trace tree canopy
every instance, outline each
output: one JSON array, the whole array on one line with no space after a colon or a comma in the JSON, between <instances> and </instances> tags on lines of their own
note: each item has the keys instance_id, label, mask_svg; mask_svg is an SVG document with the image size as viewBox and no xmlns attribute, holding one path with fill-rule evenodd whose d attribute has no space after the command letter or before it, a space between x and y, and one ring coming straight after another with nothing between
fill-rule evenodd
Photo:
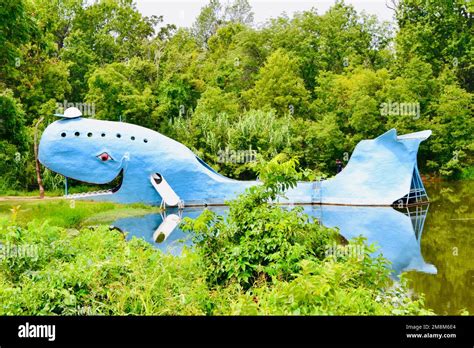
<instances>
[{"instance_id":1,"label":"tree canopy","mask_svg":"<svg viewBox=\"0 0 474 348\"><path fill-rule=\"evenodd\" d=\"M226 3L212 0L204 7L191 28L177 28L172 25L163 25L163 17L142 15L132 0L65 1L27 0L3 1L0 8L0 141L3 159L0 188L34 188L32 130L39 117L45 117L44 127L58 108L71 103L92 106L93 114L88 117L135 123L159 131L184 143L220 172L238 178L254 178L257 174L250 164L219 160L219 152L226 149L241 151L251 148L266 160L281 152L300 157L300 165L324 175L334 175L336 158L347 161L356 143L362 139L375 137L394 126L401 133L432 129L433 137L421 145L419 162L422 172L456 178L472 167L473 137L472 97L473 37L472 26L473 6L468 0L443 1L403 0L388 2L394 11L395 23L382 22L339 0L325 13L320 14L315 9L274 18L261 25L254 25L252 10L247 0L236 0Z\"/></svg>"}]
</instances>

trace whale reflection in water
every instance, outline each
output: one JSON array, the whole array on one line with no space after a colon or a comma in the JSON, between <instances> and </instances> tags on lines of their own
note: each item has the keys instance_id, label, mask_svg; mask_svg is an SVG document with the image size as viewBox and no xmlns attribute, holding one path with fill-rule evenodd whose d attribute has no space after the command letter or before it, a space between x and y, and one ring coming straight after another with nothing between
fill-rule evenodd
<instances>
[{"instance_id":1,"label":"whale reflection in water","mask_svg":"<svg viewBox=\"0 0 474 348\"><path fill-rule=\"evenodd\" d=\"M397 210L390 207L367 207L345 206L311 205L304 205L303 209L305 213L319 221L319 223L327 227L337 228L342 236L348 240L358 236L366 237L368 245L374 243L380 248L373 255L381 253L391 262L392 273L396 276L405 271L413 270L421 272L433 274L437 273L436 267L424 261L421 251L421 237L428 210L428 205L419 206ZM181 212L170 210L162 214L151 214L140 217L121 218L112 224L127 233L127 238L138 237L146 240L162 251L176 255L180 255L184 245L192 246L191 235L182 231L179 227L180 220L184 217L196 218L202 213L203 208L187 208ZM221 215L227 215L228 207L221 206L207 208Z\"/></svg>"},{"instance_id":2,"label":"whale reflection in water","mask_svg":"<svg viewBox=\"0 0 474 348\"><path fill-rule=\"evenodd\" d=\"M433 274L437 273L436 267L424 261L421 251L421 237L428 210L428 205L405 208L399 211L389 207L366 207L344 206L304 206L304 212L320 221L323 226L337 228L342 236L348 240L361 235L366 238L368 244L376 244L379 249L375 252L375 256L380 253L391 262L391 266L394 276L406 271L413 270Z\"/></svg>"}]
</instances>

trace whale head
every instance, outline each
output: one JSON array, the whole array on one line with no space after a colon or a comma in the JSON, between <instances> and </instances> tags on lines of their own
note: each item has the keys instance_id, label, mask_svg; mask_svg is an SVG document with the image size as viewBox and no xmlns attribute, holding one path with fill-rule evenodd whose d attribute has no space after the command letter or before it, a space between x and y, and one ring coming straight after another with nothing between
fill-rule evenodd
<instances>
[{"instance_id":1,"label":"whale head","mask_svg":"<svg viewBox=\"0 0 474 348\"><path fill-rule=\"evenodd\" d=\"M150 131L141 127L124 123L74 117L61 119L50 124L43 132L39 146L39 161L46 167L69 178L88 183L97 184L108 184L118 177L124 178L127 174L127 169L133 149L137 147L142 147L140 153L145 155L149 146ZM121 182L118 187L111 191L115 192L121 187Z\"/></svg>"}]
</instances>

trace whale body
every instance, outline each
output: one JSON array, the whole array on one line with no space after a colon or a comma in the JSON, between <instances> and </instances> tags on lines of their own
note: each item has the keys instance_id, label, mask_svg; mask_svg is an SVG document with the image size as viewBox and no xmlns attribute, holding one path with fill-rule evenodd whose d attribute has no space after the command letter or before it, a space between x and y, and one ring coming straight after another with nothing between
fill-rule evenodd
<instances>
[{"instance_id":1,"label":"whale body","mask_svg":"<svg viewBox=\"0 0 474 348\"><path fill-rule=\"evenodd\" d=\"M120 175L122 181L116 189L73 196L77 198L124 203L162 204L164 199L149 179L158 173L186 206L220 205L244 192L247 187L261 184L257 181L242 181L228 178L218 173L198 157L185 145L153 130L129 123L93 119L81 117L61 118L47 126L42 135L39 146L39 161L50 170L79 181L95 184L107 184ZM378 205L390 206L397 202L403 205L410 203L410 193L417 190L426 196L417 167L417 152L420 143L431 135L431 130L399 136L394 128L376 138L359 142L345 168L331 179L313 182L299 182L296 187L287 191L280 203L307 204Z\"/></svg>"}]
</instances>

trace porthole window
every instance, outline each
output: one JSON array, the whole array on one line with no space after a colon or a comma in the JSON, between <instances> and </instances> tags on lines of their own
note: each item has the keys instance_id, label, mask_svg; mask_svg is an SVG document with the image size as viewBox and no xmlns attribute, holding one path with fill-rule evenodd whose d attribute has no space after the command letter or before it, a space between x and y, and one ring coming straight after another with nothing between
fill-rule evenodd
<instances>
[{"instance_id":1,"label":"porthole window","mask_svg":"<svg viewBox=\"0 0 474 348\"><path fill-rule=\"evenodd\" d=\"M135 138L134 136L131 136L131 139L132 141L136 139Z\"/></svg>"},{"instance_id":2,"label":"porthole window","mask_svg":"<svg viewBox=\"0 0 474 348\"><path fill-rule=\"evenodd\" d=\"M93 134L90 132L87 134L88 137L92 137Z\"/></svg>"},{"instance_id":3,"label":"porthole window","mask_svg":"<svg viewBox=\"0 0 474 348\"><path fill-rule=\"evenodd\" d=\"M142 140L146 143L149 141L146 139Z\"/></svg>"},{"instance_id":4,"label":"porthole window","mask_svg":"<svg viewBox=\"0 0 474 348\"><path fill-rule=\"evenodd\" d=\"M62 132L61 135L61 137L66 137L66 133L64 132Z\"/></svg>"},{"instance_id":5,"label":"porthole window","mask_svg":"<svg viewBox=\"0 0 474 348\"><path fill-rule=\"evenodd\" d=\"M121 138L121 134L119 133L116 134L117 138Z\"/></svg>"},{"instance_id":6,"label":"porthole window","mask_svg":"<svg viewBox=\"0 0 474 348\"><path fill-rule=\"evenodd\" d=\"M107 134L103 133L102 132L101 137L105 137L106 135Z\"/></svg>"},{"instance_id":7,"label":"porthole window","mask_svg":"<svg viewBox=\"0 0 474 348\"><path fill-rule=\"evenodd\" d=\"M81 134L79 132L75 132L75 136L77 137Z\"/></svg>"}]
</instances>

